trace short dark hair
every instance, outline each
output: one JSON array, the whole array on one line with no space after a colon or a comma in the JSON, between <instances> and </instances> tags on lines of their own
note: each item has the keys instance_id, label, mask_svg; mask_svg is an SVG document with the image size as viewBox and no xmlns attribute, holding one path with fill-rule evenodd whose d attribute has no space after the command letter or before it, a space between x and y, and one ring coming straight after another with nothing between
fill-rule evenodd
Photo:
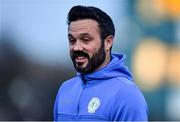
<instances>
[{"instance_id":1,"label":"short dark hair","mask_svg":"<svg viewBox=\"0 0 180 122\"><path fill-rule=\"evenodd\" d=\"M98 8L90 6L83 6L80 5L72 7L68 14L67 18L68 20L67 19L67 23L69 26L71 22L74 21L84 19L92 19L98 22L100 30L100 36L102 41L104 41L105 38L111 35L114 37L115 33L115 28L113 23L112 20L109 15L108 15L104 12Z\"/></svg>"}]
</instances>

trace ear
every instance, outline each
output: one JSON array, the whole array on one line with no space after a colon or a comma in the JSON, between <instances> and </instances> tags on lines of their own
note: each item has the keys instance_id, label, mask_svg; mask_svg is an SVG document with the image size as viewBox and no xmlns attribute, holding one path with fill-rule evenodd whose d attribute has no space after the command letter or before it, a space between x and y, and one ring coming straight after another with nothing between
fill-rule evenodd
<instances>
[{"instance_id":1,"label":"ear","mask_svg":"<svg viewBox=\"0 0 180 122\"><path fill-rule=\"evenodd\" d=\"M113 42L113 38L115 38L111 35L107 37L106 36L104 43L105 51L109 51L112 46Z\"/></svg>"}]
</instances>

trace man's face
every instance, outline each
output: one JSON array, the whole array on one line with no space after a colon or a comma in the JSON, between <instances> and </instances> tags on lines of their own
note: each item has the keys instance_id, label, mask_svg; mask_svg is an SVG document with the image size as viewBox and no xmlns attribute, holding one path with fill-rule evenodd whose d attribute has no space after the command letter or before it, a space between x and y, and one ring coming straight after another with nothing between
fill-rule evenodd
<instances>
[{"instance_id":1,"label":"man's face","mask_svg":"<svg viewBox=\"0 0 180 122\"><path fill-rule=\"evenodd\" d=\"M71 59L72 59L74 66L77 71L81 73L90 73L94 71L99 68L102 63L104 62L106 54L105 55L104 45L101 40L100 35L100 31L98 25L98 24L95 20L89 19L82 19L84 20L79 20L71 22L68 29L69 46Z\"/></svg>"}]
</instances>

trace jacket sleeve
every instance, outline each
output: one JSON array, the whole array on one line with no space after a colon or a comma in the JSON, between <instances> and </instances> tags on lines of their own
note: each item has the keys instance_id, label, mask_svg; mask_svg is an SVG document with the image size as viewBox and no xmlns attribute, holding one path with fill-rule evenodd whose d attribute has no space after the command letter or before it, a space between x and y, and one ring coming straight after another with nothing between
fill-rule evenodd
<instances>
[{"instance_id":1,"label":"jacket sleeve","mask_svg":"<svg viewBox=\"0 0 180 122\"><path fill-rule=\"evenodd\" d=\"M54 106L53 116L54 118L54 122L58 121L58 104L59 100L60 90L62 86L61 84L61 86L58 90L55 101Z\"/></svg>"},{"instance_id":2,"label":"jacket sleeve","mask_svg":"<svg viewBox=\"0 0 180 122\"><path fill-rule=\"evenodd\" d=\"M57 121L58 115L57 108L59 107L57 106L58 100L58 95L57 95L54 105L53 118L54 116L54 122Z\"/></svg>"},{"instance_id":3,"label":"jacket sleeve","mask_svg":"<svg viewBox=\"0 0 180 122\"><path fill-rule=\"evenodd\" d=\"M148 108L145 100L144 97L140 91L137 87L130 87L130 89L123 90L125 91L119 90L118 92L115 96L112 102L111 108L111 112L110 119L113 121L148 121Z\"/></svg>"}]
</instances>

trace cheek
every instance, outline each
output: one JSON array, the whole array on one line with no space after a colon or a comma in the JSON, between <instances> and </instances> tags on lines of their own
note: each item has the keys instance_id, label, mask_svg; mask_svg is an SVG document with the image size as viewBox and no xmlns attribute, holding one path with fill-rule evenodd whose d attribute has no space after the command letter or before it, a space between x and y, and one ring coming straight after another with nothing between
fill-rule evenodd
<instances>
[{"instance_id":1,"label":"cheek","mask_svg":"<svg viewBox=\"0 0 180 122\"><path fill-rule=\"evenodd\" d=\"M70 48L69 51L70 56L72 56L73 52Z\"/></svg>"},{"instance_id":2,"label":"cheek","mask_svg":"<svg viewBox=\"0 0 180 122\"><path fill-rule=\"evenodd\" d=\"M69 46L69 50L72 50L72 46L70 44Z\"/></svg>"},{"instance_id":3,"label":"cheek","mask_svg":"<svg viewBox=\"0 0 180 122\"><path fill-rule=\"evenodd\" d=\"M97 54L98 48L91 48L93 49L89 49L88 53L91 58L96 52Z\"/></svg>"},{"instance_id":4,"label":"cheek","mask_svg":"<svg viewBox=\"0 0 180 122\"><path fill-rule=\"evenodd\" d=\"M72 46L69 46L69 52L72 52L73 50Z\"/></svg>"}]
</instances>

